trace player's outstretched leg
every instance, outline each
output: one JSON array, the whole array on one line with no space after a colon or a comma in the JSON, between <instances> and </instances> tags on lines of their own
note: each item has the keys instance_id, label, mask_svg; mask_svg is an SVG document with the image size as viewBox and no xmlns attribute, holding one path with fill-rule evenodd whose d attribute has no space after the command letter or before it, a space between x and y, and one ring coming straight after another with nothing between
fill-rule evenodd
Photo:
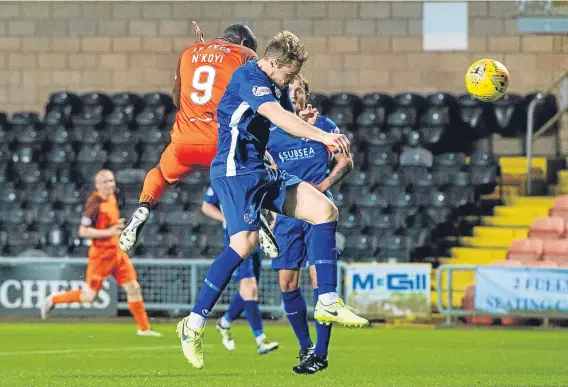
<instances>
[{"instance_id":1,"label":"player's outstretched leg","mask_svg":"<svg viewBox=\"0 0 568 387\"><path fill-rule=\"evenodd\" d=\"M231 329L232 321L240 316L244 310L244 301L239 291L237 291L233 296L226 312L221 318L216 326L217 331L219 332L222 338L222 343L225 348L230 351L235 350L235 343L232 337Z\"/></svg>"},{"instance_id":2,"label":"player's outstretched leg","mask_svg":"<svg viewBox=\"0 0 568 387\"><path fill-rule=\"evenodd\" d=\"M139 201L139 205L131 217L126 224L120 236L119 242L120 248L124 251L129 251L135 244L145 223L150 215L150 210L167 189L168 184L159 168L152 168L147 174L144 183L143 189Z\"/></svg>"},{"instance_id":3,"label":"player's outstretched leg","mask_svg":"<svg viewBox=\"0 0 568 387\"><path fill-rule=\"evenodd\" d=\"M72 303L81 302L83 301L82 296L82 290L78 289L68 291L54 294L50 294L46 299L40 310L42 320L46 320L50 311L58 304Z\"/></svg>"},{"instance_id":4,"label":"player's outstretched leg","mask_svg":"<svg viewBox=\"0 0 568 387\"><path fill-rule=\"evenodd\" d=\"M293 217L307 221L312 224L308 246L309 251L312 251L314 263L316 268L317 281L319 292L314 318L320 322L328 324L338 323L348 327L363 327L369 325L369 321L357 315L352 308L344 304L343 300L337 295L337 267L338 251L336 247L336 234L338 214L337 207L323 194L310 184L303 182L287 188L285 208L288 216L289 212Z\"/></svg>"},{"instance_id":5,"label":"player's outstretched leg","mask_svg":"<svg viewBox=\"0 0 568 387\"><path fill-rule=\"evenodd\" d=\"M211 265L207 273L203 284L196 298L193 309L189 316L178 323L177 332L180 339L184 355L193 367L201 369L204 365L203 356L203 335L206 322L207 316L212 309L230 280L233 272L240 265L242 258L232 247L228 246L214 261ZM246 257L252 249L249 249L242 255ZM258 241L258 236L254 235L256 241Z\"/></svg>"}]
</instances>

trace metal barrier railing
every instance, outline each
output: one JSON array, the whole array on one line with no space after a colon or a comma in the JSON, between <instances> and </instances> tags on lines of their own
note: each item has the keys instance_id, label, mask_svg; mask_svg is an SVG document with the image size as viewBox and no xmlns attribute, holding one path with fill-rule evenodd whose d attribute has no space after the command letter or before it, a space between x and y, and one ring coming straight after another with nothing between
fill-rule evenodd
<instances>
[{"instance_id":1,"label":"metal barrier railing","mask_svg":"<svg viewBox=\"0 0 568 387\"><path fill-rule=\"evenodd\" d=\"M543 319L543 326L548 327L550 318L559 318L566 319L568 315L564 312L558 312L547 310L537 311L515 311L512 313L494 313L472 309L467 311L461 307L455 309L452 304L452 300L454 292L464 292L465 294L466 289L456 288L453 279L454 275L456 271L463 271L474 272L479 268L487 265L459 264L446 264L438 267L436 274L437 292L437 297L436 301L438 312L444 316L446 325L451 326L456 318L475 316L508 317L531 318ZM444 304L444 294L448 302Z\"/></svg>"},{"instance_id":2,"label":"metal barrier railing","mask_svg":"<svg viewBox=\"0 0 568 387\"><path fill-rule=\"evenodd\" d=\"M213 259L148 259L132 258L145 302L146 308L151 311L158 311L176 315L186 313L190 310L208 269ZM0 284L6 281L30 282L30 278L34 280L33 297L35 306L39 305L47 294L39 293L47 293L51 282L77 283L83 281L88 258L9 258L0 257ZM269 260L263 260L259 288L259 298L261 310L278 318L284 316L277 271L271 269ZM315 300L307 270L302 276L300 285L307 302L309 311L313 312ZM231 281L213 311L225 311L228 307L232 296L237 289L237 284ZM343 298L345 294L344 280L349 265L339 260L338 265L338 292ZM125 293L121 288L117 290L117 310L128 310ZM45 285L40 290L38 283Z\"/></svg>"},{"instance_id":3,"label":"metal barrier railing","mask_svg":"<svg viewBox=\"0 0 568 387\"><path fill-rule=\"evenodd\" d=\"M528 106L527 116L526 143L527 172L526 187L526 191L529 196L532 194L532 165L533 139L543 135L568 112L568 70L551 86L547 92L543 93L538 93ZM558 88L558 102L559 108L557 113L552 117L540 128L534 131L534 113L537 105L542 98L552 93ZM560 152L560 129L555 132L556 152L558 157Z\"/></svg>"}]
</instances>

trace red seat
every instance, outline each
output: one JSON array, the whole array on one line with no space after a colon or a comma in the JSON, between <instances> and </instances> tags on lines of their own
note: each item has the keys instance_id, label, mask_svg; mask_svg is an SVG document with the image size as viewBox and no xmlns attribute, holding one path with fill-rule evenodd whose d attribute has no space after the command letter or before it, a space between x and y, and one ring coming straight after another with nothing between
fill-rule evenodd
<instances>
[{"instance_id":1,"label":"red seat","mask_svg":"<svg viewBox=\"0 0 568 387\"><path fill-rule=\"evenodd\" d=\"M566 221L563 217L557 216L551 216L544 218L536 218L532 223L529 230L528 234L529 238L552 239L557 239L564 238L566 233Z\"/></svg>"},{"instance_id":2,"label":"red seat","mask_svg":"<svg viewBox=\"0 0 568 387\"><path fill-rule=\"evenodd\" d=\"M553 261L560 265L561 264L568 263L568 240L564 239L557 239L559 240L551 239L544 239L543 242L543 252L542 259L548 261Z\"/></svg>"},{"instance_id":3,"label":"red seat","mask_svg":"<svg viewBox=\"0 0 568 387\"><path fill-rule=\"evenodd\" d=\"M561 217L567 221L568 221L568 195L564 195L562 196L556 197L553 202L553 205L549 213L552 216L557 216Z\"/></svg>"},{"instance_id":4,"label":"red seat","mask_svg":"<svg viewBox=\"0 0 568 387\"><path fill-rule=\"evenodd\" d=\"M462 308L465 310L474 310L474 306L475 286L470 284L466 289L464 296L462 299ZM467 316L465 320L467 324L476 325L492 325L493 321L493 317L489 316Z\"/></svg>"},{"instance_id":5,"label":"red seat","mask_svg":"<svg viewBox=\"0 0 568 387\"><path fill-rule=\"evenodd\" d=\"M511 260L518 261L524 264L535 262L542 259L543 249L543 240L535 238L529 238L531 239L514 240L510 245L507 254L507 260Z\"/></svg>"}]
</instances>

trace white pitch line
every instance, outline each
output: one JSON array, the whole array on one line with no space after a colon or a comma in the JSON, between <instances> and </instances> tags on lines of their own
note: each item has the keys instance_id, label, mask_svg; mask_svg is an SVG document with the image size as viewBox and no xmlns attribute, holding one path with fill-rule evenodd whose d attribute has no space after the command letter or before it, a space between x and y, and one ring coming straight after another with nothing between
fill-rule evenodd
<instances>
[{"instance_id":1,"label":"white pitch line","mask_svg":"<svg viewBox=\"0 0 568 387\"><path fill-rule=\"evenodd\" d=\"M6 356L29 355L40 355L63 354L83 353L104 352L113 352L134 351L132 352L158 350L179 348L179 346L175 346L164 346L144 347L122 348L106 348L84 349L73 349L51 350L25 351L4 352L0 352L0 356ZM205 344L204 347L208 347L213 346Z\"/></svg>"}]
</instances>

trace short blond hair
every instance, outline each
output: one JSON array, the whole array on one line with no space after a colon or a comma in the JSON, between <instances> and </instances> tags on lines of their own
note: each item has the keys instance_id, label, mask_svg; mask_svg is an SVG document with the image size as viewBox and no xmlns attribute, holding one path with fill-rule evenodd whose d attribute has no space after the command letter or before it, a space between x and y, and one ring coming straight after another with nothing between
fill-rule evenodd
<instances>
[{"instance_id":1,"label":"short blond hair","mask_svg":"<svg viewBox=\"0 0 568 387\"><path fill-rule=\"evenodd\" d=\"M301 66L308 60L308 52L297 36L288 31L282 31L276 35L269 41L265 51L264 57L276 59L279 65L289 65L296 61Z\"/></svg>"}]
</instances>

